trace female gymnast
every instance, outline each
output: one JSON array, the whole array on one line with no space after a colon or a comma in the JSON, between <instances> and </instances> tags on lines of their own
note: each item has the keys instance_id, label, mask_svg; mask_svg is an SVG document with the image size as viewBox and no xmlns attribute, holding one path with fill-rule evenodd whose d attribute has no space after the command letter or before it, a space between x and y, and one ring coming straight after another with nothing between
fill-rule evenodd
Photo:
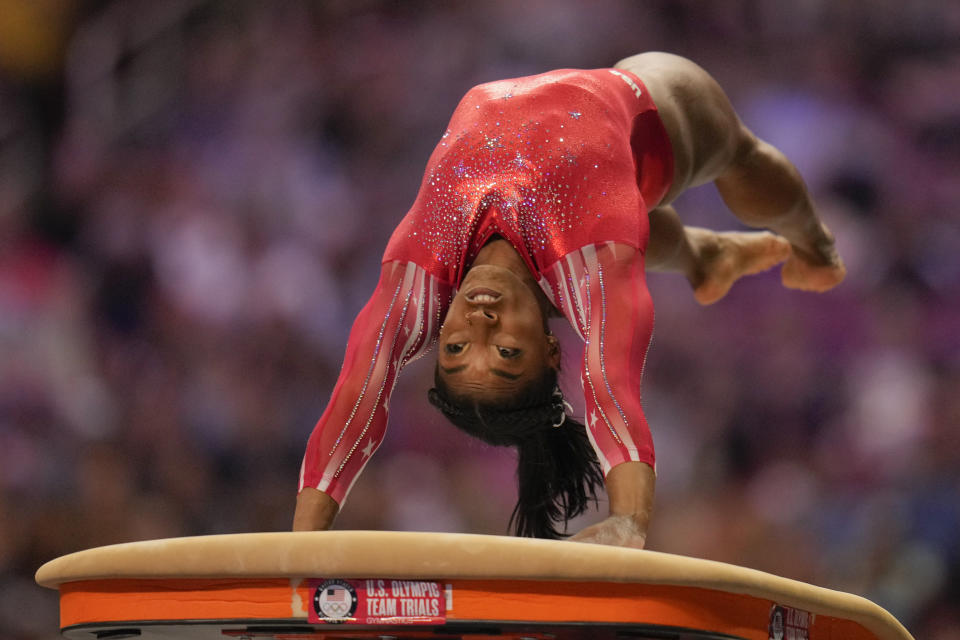
<instances>
[{"instance_id":1,"label":"female gymnast","mask_svg":"<svg viewBox=\"0 0 960 640\"><path fill-rule=\"evenodd\" d=\"M645 282L645 269L679 271L689 279L696 299L705 305L720 299L738 278L782 263L781 280L786 287L820 292L836 286L846 275L831 234L819 219L801 176L784 155L746 129L716 81L690 60L664 53L644 53L623 60L610 69L559 71L479 85L465 94L429 161L417 200L392 235L385 252L378 286L352 327L343 366L329 404L309 439L301 471L294 530L330 529L342 501L385 435L390 395L401 367L439 344L432 403L460 428L488 442L517 448L519 497L511 521L517 535L560 538L569 519L582 513L602 483L609 498L609 517L571 537L575 540L643 548L653 502L655 479L653 442L639 399L641 376L653 326L653 307ZM670 203L686 188L713 181L727 206L744 224L774 232L722 233L684 227ZM563 314L584 342L581 370L586 426L570 418L556 381L561 355L546 318Z\"/></svg>"}]
</instances>

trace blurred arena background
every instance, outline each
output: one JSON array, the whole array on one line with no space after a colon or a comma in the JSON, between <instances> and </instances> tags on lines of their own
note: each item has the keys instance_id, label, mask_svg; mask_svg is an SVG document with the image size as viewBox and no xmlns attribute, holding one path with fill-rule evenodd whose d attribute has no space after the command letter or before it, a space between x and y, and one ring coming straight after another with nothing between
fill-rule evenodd
<instances>
[{"instance_id":1,"label":"blurred arena background","mask_svg":"<svg viewBox=\"0 0 960 640\"><path fill-rule=\"evenodd\" d=\"M602 67L641 50L667 50L692 57L717 77L749 126L784 150L801 169L837 238L851 274L841 288L821 296L782 290L775 273L749 279L713 308L699 308L681 277L651 275L658 323L643 387L659 456L658 505L649 541L651 549L726 561L867 596L896 614L919 639L960 639L960 55L960 3L932 0L721 0L515 0L470 1L0 0L0 638L57 638L57 597L33 585L32 574L47 559L91 546L159 537L289 529L303 445L334 384L350 323L374 286L383 245L415 196L425 163L459 97L475 83L563 67ZM514 500L512 455L472 442L447 425L424 401L432 366L422 361L406 370L393 398L389 435L344 506L337 528L503 533ZM737 227L710 187L687 194L677 207L688 222L725 230ZM579 369L569 343L566 372Z\"/></svg>"}]
</instances>

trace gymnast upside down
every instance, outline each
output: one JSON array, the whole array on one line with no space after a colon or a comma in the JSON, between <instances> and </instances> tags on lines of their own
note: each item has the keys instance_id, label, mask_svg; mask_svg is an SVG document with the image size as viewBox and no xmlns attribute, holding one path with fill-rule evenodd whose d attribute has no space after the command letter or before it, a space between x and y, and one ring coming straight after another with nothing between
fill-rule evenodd
<instances>
[{"instance_id":1,"label":"gymnast upside down","mask_svg":"<svg viewBox=\"0 0 960 640\"><path fill-rule=\"evenodd\" d=\"M518 502L510 521L516 535L557 538L605 484L610 517L571 536L573 540L643 548L653 503L655 482L653 441L639 400L641 376L653 328L653 306L645 282L645 269L680 272L688 278L697 301L707 305L723 297L737 278L779 265L784 287L821 292L838 285L846 274L831 234L818 217L803 179L782 153L747 130L716 81L692 61L666 53L644 53L624 59L609 69L563 70L480 85L466 93L429 160L419 194L386 246L378 286L352 326L343 366L330 401L310 437L302 465L294 530L329 529L349 490L385 434L390 394L400 369L438 343L435 385L428 397L455 425L489 443L518 449ZM684 226L670 203L687 188L712 181L737 219L764 232L722 233ZM581 374L586 409L584 426L568 415L556 380L561 358L557 339L549 332L547 317L563 315L584 341Z\"/></svg>"}]
</instances>

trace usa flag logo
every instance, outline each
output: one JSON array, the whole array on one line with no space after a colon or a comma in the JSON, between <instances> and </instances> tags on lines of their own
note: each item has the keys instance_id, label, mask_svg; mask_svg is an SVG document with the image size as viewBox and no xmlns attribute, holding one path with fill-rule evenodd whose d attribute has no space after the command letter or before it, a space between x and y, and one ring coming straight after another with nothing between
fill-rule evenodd
<instances>
[{"instance_id":1,"label":"usa flag logo","mask_svg":"<svg viewBox=\"0 0 960 640\"><path fill-rule=\"evenodd\" d=\"M356 592L351 584L342 580L333 579L324 581L316 589L313 600L315 610L318 616L332 622L343 622L352 619L357 608L358 600Z\"/></svg>"}]
</instances>

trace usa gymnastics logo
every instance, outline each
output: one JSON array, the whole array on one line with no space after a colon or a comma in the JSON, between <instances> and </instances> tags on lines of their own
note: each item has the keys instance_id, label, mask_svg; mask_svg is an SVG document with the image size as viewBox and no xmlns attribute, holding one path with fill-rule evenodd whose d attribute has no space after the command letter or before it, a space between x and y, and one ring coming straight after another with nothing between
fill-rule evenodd
<instances>
[{"instance_id":1,"label":"usa gymnastics logo","mask_svg":"<svg viewBox=\"0 0 960 640\"><path fill-rule=\"evenodd\" d=\"M609 69L610 73L617 76L630 86L634 93L637 98L640 98L642 94L642 90L641 89L634 80L630 78L626 75L614 69Z\"/></svg>"},{"instance_id":2,"label":"usa gymnastics logo","mask_svg":"<svg viewBox=\"0 0 960 640\"><path fill-rule=\"evenodd\" d=\"M768 640L810 640L810 628L813 623L814 614L790 607L775 604L771 607L768 630Z\"/></svg>"},{"instance_id":3,"label":"usa gymnastics logo","mask_svg":"<svg viewBox=\"0 0 960 640\"><path fill-rule=\"evenodd\" d=\"M323 582L316 589L313 600L314 608L318 616L328 622L338 623L353 620L358 604L358 599L356 591L350 583L344 580L332 579Z\"/></svg>"}]
</instances>

